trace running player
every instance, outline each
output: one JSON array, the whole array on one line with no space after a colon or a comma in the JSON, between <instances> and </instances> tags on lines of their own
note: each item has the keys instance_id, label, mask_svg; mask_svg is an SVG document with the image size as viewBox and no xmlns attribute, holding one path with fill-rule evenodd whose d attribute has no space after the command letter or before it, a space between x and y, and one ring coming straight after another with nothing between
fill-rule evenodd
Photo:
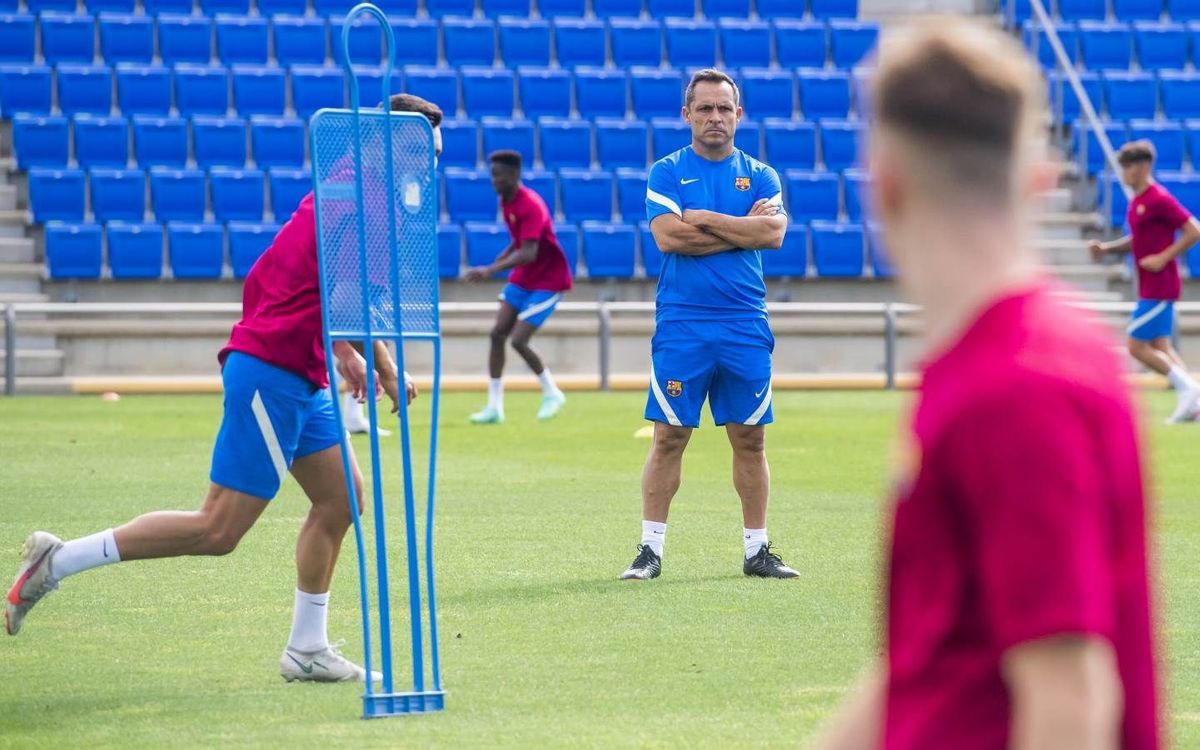
<instances>
[{"instance_id":1,"label":"running player","mask_svg":"<svg viewBox=\"0 0 1200 750\"><path fill-rule=\"evenodd\" d=\"M509 279L500 296L500 306L492 332L489 355L489 386L487 407L469 417L474 424L498 424L504 421L503 388L502 376L505 363L505 345L507 340L539 378L543 395L537 418L545 421L559 413L566 401L548 369L530 345L531 338L553 313L564 292L572 288L571 273L563 250L556 237L551 216L545 203L537 193L521 183L522 157L517 151L496 151L489 156L492 184L499 197L501 210L512 239L511 243L491 265L470 268L464 277L471 282L485 281L496 274L511 270Z\"/></svg>"},{"instance_id":2,"label":"running player","mask_svg":"<svg viewBox=\"0 0 1200 750\"><path fill-rule=\"evenodd\" d=\"M335 419L324 354L313 195L307 194L245 280L242 316L220 356L224 389L224 415L213 452L208 495L199 510L150 512L116 528L65 542L44 531L33 532L24 543L21 566L6 599L5 620L7 633L16 635L31 608L66 578L89 569L123 561L191 555L230 554L268 506L289 470L312 503L299 535L296 552L297 582L292 630L280 662L281 675L289 681L363 681L366 673L329 644L326 628L330 582L343 538L352 522L341 453L344 437ZM387 346L377 341L375 349L377 380L397 410L402 386L410 403L417 392L405 373L403 386ZM351 343L335 344L336 368L357 398L366 398L366 361ZM400 94L390 97L391 110L423 113L433 127L435 151L441 153L441 110L416 96ZM363 479L351 456L361 513Z\"/></svg>"},{"instance_id":3,"label":"running player","mask_svg":"<svg viewBox=\"0 0 1200 750\"><path fill-rule=\"evenodd\" d=\"M744 574L785 579L797 576L771 548L765 523L770 478L765 452L765 426L772 422L771 362L774 339L768 323L760 249L779 249L787 227L777 172L734 147L734 135L743 113L738 89L729 75L709 68L695 73L686 89L682 118L692 126L692 144L654 163L648 178L647 211L653 236L664 257L658 285L650 383L645 418L655 423L652 447L643 472L643 529L637 557L621 578L647 580L660 575L668 511L681 480L681 460L706 398L716 425L725 427L733 452L733 482L743 505Z\"/></svg>"},{"instance_id":4,"label":"running player","mask_svg":"<svg viewBox=\"0 0 1200 750\"><path fill-rule=\"evenodd\" d=\"M1178 258L1200 240L1200 223L1152 178L1156 152L1152 142L1141 140L1124 144L1118 155L1123 180L1135 194L1128 207L1127 218L1130 234L1108 243L1093 241L1089 248L1097 260L1110 253L1133 253L1138 266L1138 302L1127 330L1129 353L1147 368L1167 377L1177 396L1177 407L1168 419L1168 423L1191 422L1200 414L1200 385L1190 375L1172 343L1175 321L1174 304L1182 292Z\"/></svg>"},{"instance_id":5,"label":"running player","mask_svg":"<svg viewBox=\"0 0 1200 750\"><path fill-rule=\"evenodd\" d=\"M948 15L884 34L877 63L870 142L873 206L906 293L924 307L926 362L897 486L893 515L884 660L818 747L823 749L970 750L1093 748L1155 749L1159 742L1154 640L1150 614L1144 485L1136 423L1111 333L1090 315L1069 305L1056 285L1044 277L1029 238L1036 193L1055 185L1056 171L1045 162L1044 88L1034 64L1010 36Z\"/></svg>"}]
</instances>

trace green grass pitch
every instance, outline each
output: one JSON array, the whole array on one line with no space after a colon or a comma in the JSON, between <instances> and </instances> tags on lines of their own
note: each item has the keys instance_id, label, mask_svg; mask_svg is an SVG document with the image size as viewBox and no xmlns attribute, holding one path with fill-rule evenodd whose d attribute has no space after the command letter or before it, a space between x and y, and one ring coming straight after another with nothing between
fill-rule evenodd
<instances>
[{"instance_id":1,"label":"green grass pitch","mask_svg":"<svg viewBox=\"0 0 1200 750\"><path fill-rule=\"evenodd\" d=\"M644 400L639 394L573 394L561 418L543 425L535 422L536 395L510 395L507 425L481 428L465 424L480 395L447 395L443 415L438 552L442 657L448 709L444 714L367 722L360 719L360 686L284 684L277 662L288 632L294 583L293 544L307 502L291 481L235 553L225 558L139 562L105 568L70 579L31 613L20 636L0 640L0 747L295 746L418 747L715 747L801 744L812 735L877 648L881 537L885 524L889 445L907 397L892 393L777 393L776 422L767 435L773 478L771 537L804 576L796 582L747 580L740 573L740 519L723 432L707 425L695 435L671 518L663 578L647 584L616 581L640 535L639 475L648 443L634 438ZM210 450L221 413L218 397L128 397L116 404L81 398L0 400L0 570L6 586L23 536L40 527L68 538L114 525L149 509L196 508L206 491ZM1200 747L1200 462L1200 426L1160 427L1173 399L1168 394L1150 394L1145 404L1157 502L1156 526L1171 731L1179 747ZM333 586L330 629L354 658L361 654L354 552L347 544ZM383 442L396 464L396 437Z\"/></svg>"}]
</instances>

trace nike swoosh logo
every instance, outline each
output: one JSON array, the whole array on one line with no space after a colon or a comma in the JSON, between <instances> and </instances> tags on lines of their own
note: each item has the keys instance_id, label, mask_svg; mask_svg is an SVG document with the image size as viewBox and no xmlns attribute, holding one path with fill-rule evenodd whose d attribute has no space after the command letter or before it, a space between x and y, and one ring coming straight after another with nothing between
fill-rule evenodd
<instances>
[{"instance_id":1,"label":"nike swoosh logo","mask_svg":"<svg viewBox=\"0 0 1200 750\"><path fill-rule=\"evenodd\" d=\"M681 179L680 184L685 185L691 184L695 182L698 182L699 178L694 178L690 179Z\"/></svg>"},{"instance_id":2,"label":"nike swoosh logo","mask_svg":"<svg viewBox=\"0 0 1200 750\"><path fill-rule=\"evenodd\" d=\"M312 665L306 665L300 661L290 654L287 656L306 674L310 674L314 671Z\"/></svg>"},{"instance_id":3,"label":"nike swoosh logo","mask_svg":"<svg viewBox=\"0 0 1200 750\"><path fill-rule=\"evenodd\" d=\"M766 392L767 388L765 388L760 391L756 393L755 394L755 398L759 398Z\"/></svg>"},{"instance_id":4,"label":"nike swoosh logo","mask_svg":"<svg viewBox=\"0 0 1200 750\"><path fill-rule=\"evenodd\" d=\"M103 557L108 558L109 556L107 552L107 541L105 538L103 541Z\"/></svg>"}]
</instances>

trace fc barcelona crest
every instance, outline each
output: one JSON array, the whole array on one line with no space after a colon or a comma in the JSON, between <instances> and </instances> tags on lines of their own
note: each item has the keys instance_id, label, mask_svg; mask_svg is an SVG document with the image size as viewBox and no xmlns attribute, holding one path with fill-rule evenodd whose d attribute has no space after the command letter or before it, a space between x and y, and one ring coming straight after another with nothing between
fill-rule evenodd
<instances>
[{"instance_id":1,"label":"fc barcelona crest","mask_svg":"<svg viewBox=\"0 0 1200 750\"><path fill-rule=\"evenodd\" d=\"M742 191L748 191L751 186L751 181L749 177L736 177L734 185L737 190Z\"/></svg>"},{"instance_id":2,"label":"fc barcelona crest","mask_svg":"<svg viewBox=\"0 0 1200 750\"><path fill-rule=\"evenodd\" d=\"M668 380L666 384L666 391L669 396L674 397L679 397L682 393L683 387L681 381L673 380Z\"/></svg>"}]
</instances>

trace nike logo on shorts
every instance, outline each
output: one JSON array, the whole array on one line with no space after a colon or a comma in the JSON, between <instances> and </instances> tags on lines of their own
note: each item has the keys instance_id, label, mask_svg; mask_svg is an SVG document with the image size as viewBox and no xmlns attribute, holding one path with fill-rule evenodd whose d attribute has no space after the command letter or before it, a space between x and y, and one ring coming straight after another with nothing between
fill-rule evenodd
<instances>
[{"instance_id":1,"label":"nike logo on shorts","mask_svg":"<svg viewBox=\"0 0 1200 750\"><path fill-rule=\"evenodd\" d=\"M681 185L687 185L699 181L699 178L693 178L691 179L681 179L680 182Z\"/></svg>"},{"instance_id":2,"label":"nike logo on shorts","mask_svg":"<svg viewBox=\"0 0 1200 750\"><path fill-rule=\"evenodd\" d=\"M755 393L754 396L756 398L760 398L765 393L769 386L768 387L764 387L761 391Z\"/></svg>"}]
</instances>

